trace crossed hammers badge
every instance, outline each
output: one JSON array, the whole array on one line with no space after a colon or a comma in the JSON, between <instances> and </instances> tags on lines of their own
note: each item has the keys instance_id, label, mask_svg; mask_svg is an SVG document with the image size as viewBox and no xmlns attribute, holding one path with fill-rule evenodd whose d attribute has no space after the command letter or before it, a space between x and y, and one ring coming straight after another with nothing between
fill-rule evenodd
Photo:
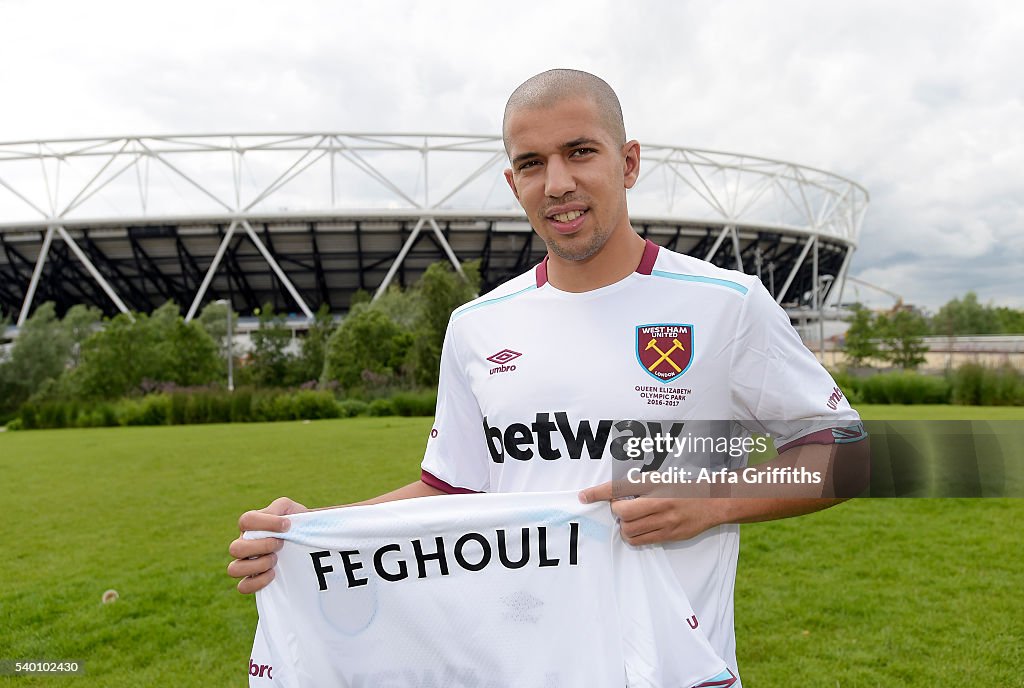
<instances>
[{"instance_id":1,"label":"crossed hammers badge","mask_svg":"<svg viewBox=\"0 0 1024 688\"><path fill-rule=\"evenodd\" d=\"M692 361L692 325L684 324L637 325L636 350L638 361L648 374L661 382L666 383L684 373Z\"/></svg>"}]
</instances>

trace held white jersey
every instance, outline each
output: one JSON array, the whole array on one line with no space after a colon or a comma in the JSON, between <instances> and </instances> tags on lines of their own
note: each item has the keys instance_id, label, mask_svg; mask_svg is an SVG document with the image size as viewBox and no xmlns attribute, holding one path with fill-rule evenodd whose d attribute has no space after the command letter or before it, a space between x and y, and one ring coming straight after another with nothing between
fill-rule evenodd
<instances>
[{"instance_id":1,"label":"held white jersey","mask_svg":"<svg viewBox=\"0 0 1024 688\"><path fill-rule=\"evenodd\" d=\"M259 624L249 665L250 686L333 686L353 688L417 686L519 688L586 688L735 686L738 680L711 648L660 547L630 547L621 540L608 504L580 505L575 492L427 498L293 515L287 534L249 532L246 537L283 537L275 579L257 594Z\"/></svg>"},{"instance_id":2,"label":"held white jersey","mask_svg":"<svg viewBox=\"0 0 1024 688\"><path fill-rule=\"evenodd\" d=\"M617 283L585 293L562 292L546 280L546 263L456 310L451 317L442 354L437 410L422 466L424 481L447 491L510 492L585 488L617 477L638 461L627 456L629 441L668 436L683 437L698 420L737 426L740 432L769 433L778 447L810 437L832 442L831 428L855 423L858 419L827 372L801 342L785 314L756 278L648 244L637 271ZM712 644L734 667L733 588L738 545L738 526L721 526L691 540L667 545L678 577L707 627ZM746 461L746 454L725 454L722 468L738 468ZM654 450L638 460L646 468L665 459Z\"/></svg>"}]
</instances>

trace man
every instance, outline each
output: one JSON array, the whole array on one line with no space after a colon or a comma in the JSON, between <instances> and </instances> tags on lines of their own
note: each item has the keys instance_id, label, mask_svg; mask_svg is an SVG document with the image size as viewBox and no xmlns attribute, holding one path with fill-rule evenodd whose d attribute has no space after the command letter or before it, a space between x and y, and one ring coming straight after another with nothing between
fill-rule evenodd
<instances>
[{"instance_id":1,"label":"man","mask_svg":"<svg viewBox=\"0 0 1024 688\"><path fill-rule=\"evenodd\" d=\"M799 470L822 478L808 485L726 484L709 488L718 499L638 497L611 501L624 537L632 544L662 543L713 647L734 668L733 594L739 525L817 511L859 491L862 462L850 460L861 436L857 417L829 376L800 342L787 318L757 279L662 249L635 233L627 215L626 191L636 183L640 167L639 143L626 140L618 98L605 81L584 72L554 69L531 78L511 95L504 114L503 139L511 164L504 177L549 251L544 263L452 313L443 351L436 418L423 461L421 479L366 503L459 492L499 492L579 489L582 502L644 495L644 486L618 480L632 457L626 452L645 439L681 439L692 421L739 422L749 431L773 434L781 455L753 471L756 476ZM229 571L244 594L256 591L272 580L278 539L233 541ZM288 516L306 508L283 497L261 511L246 512L239 521L240 529L285 532ZM645 470L661 467L667 451L646 448ZM742 468L746 455L729 455L714 468Z\"/></svg>"}]
</instances>

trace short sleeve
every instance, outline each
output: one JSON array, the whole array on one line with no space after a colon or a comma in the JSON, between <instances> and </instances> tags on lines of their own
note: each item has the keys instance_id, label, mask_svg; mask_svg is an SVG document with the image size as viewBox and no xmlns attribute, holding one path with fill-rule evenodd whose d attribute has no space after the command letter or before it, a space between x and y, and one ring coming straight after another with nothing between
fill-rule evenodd
<instances>
[{"instance_id":1,"label":"short sleeve","mask_svg":"<svg viewBox=\"0 0 1024 688\"><path fill-rule=\"evenodd\" d=\"M735 344L732 356L731 390L733 417L752 432L770 434L777 448L811 435L829 438L831 429L858 425L859 417L829 373L803 343L786 314L759 281L755 281L745 300L738 320Z\"/></svg>"},{"instance_id":2,"label":"short sleeve","mask_svg":"<svg viewBox=\"0 0 1024 688\"><path fill-rule=\"evenodd\" d=\"M486 492L489 488L489 463L483 429L483 417L466 372L459 359L453 323L450 319L442 349L435 420L429 436L422 465L424 479L449 491L463 491Z\"/></svg>"}]
</instances>

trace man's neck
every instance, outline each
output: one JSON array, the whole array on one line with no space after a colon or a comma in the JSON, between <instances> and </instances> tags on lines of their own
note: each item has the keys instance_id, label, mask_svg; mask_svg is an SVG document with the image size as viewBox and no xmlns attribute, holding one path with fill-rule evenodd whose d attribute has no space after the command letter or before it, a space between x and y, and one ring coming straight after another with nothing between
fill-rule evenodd
<instances>
[{"instance_id":1,"label":"man's neck","mask_svg":"<svg viewBox=\"0 0 1024 688\"><path fill-rule=\"evenodd\" d=\"M635 232L631 226L627 226L612 233L603 247L594 256L582 261L565 260L549 251L548 257L547 274L548 281L559 290L570 292L586 292L616 283L634 272L639 264L644 252L646 241Z\"/></svg>"}]
</instances>

